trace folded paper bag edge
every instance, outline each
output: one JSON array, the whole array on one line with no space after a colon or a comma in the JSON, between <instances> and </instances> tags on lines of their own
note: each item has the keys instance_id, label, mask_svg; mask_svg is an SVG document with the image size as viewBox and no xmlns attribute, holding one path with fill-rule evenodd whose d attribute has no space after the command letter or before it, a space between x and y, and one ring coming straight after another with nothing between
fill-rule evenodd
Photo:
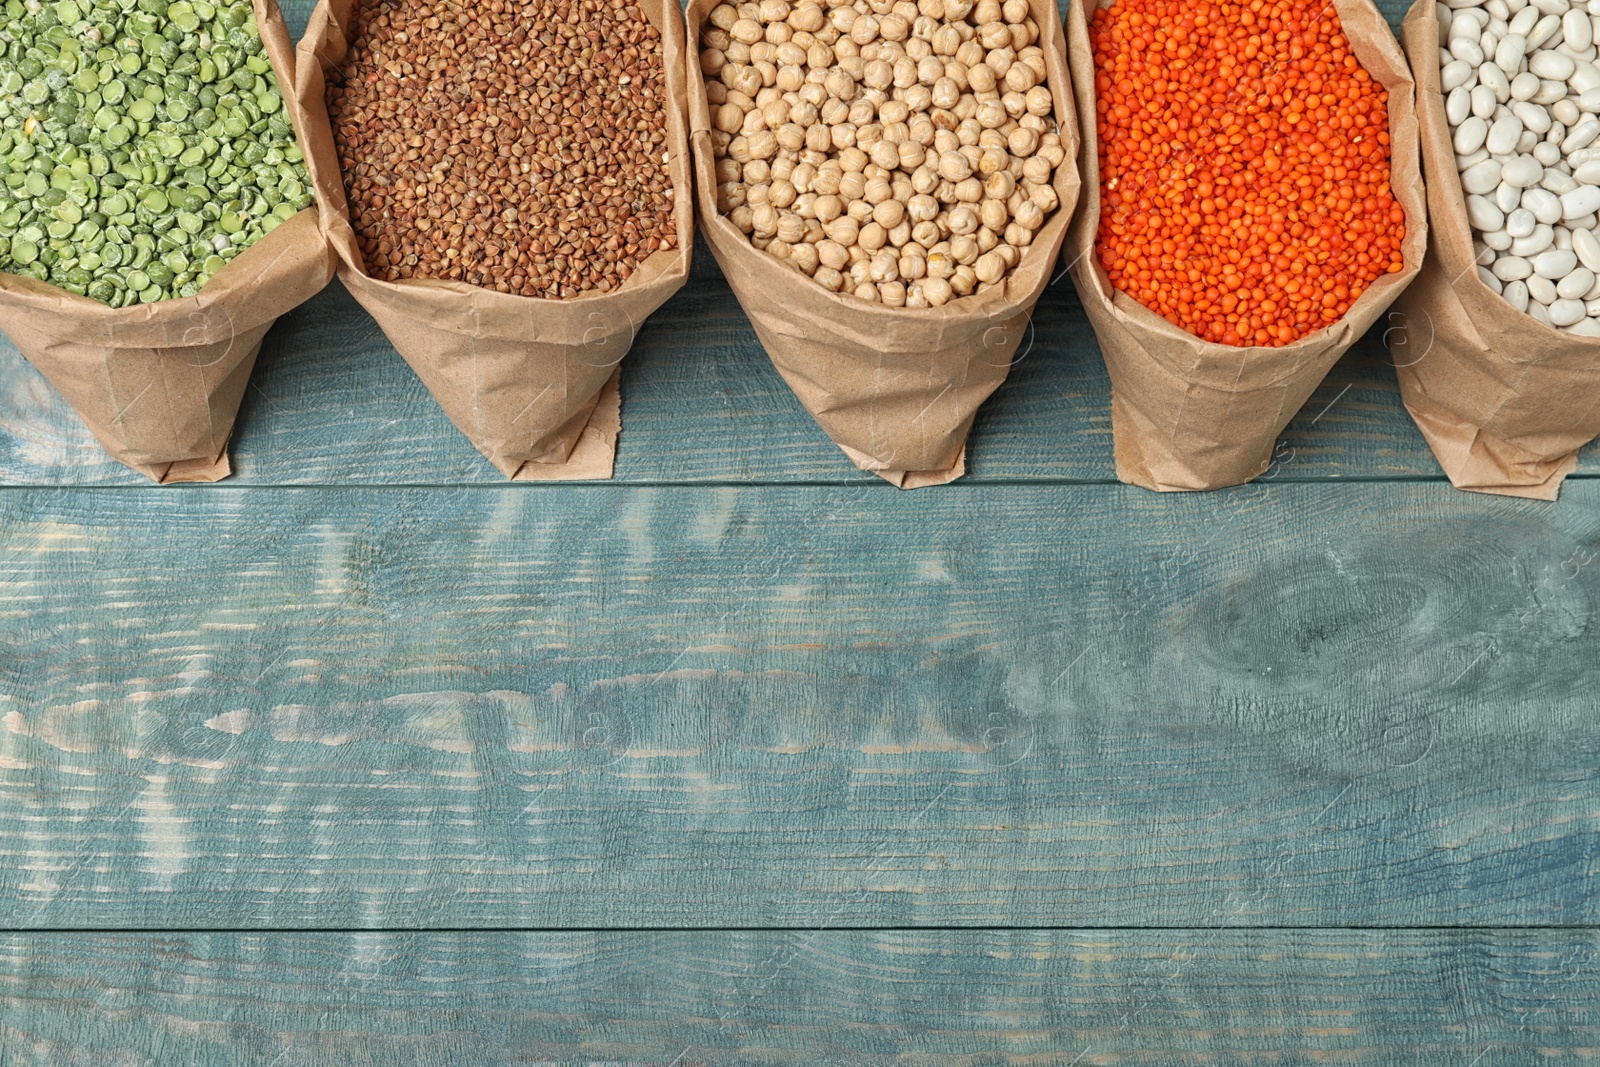
<instances>
[{"instance_id":1,"label":"folded paper bag edge","mask_svg":"<svg viewBox=\"0 0 1600 1067\"><path fill-rule=\"evenodd\" d=\"M1082 184L1078 168L1078 117L1066 68L1065 36L1057 7L1047 0L1034 4L1066 159L1051 179L1060 204L1004 284L991 291L927 310L890 309L831 293L757 249L716 210L709 108L695 53L689 50L691 136L701 231L773 364L809 412L853 463L906 488L945 483L965 472L964 449L977 407L1005 380L1033 309L1051 279ZM942 395L960 390L963 412L938 432L917 418ZM692 0L684 14L692 37L717 0ZM930 383L919 388L897 383L891 395L885 395L880 384L885 374L910 376L920 371ZM884 425L917 426L915 431L885 434Z\"/></svg>"},{"instance_id":2,"label":"folded paper bag edge","mask_svg":"<svg viewBox=\"0 0 1600 1067\"><path fill-rule=\"evenodd\" d=\"M617 431L602 418L621 363L646 319L684 285L688 278L694 231L692 181L682 78L683 26L679 8L666 0L641 0L640 6L660 34L667 91L667 167L673 189L676 247L649 255L622 286L608 293L588 292L568 300L523 297L441 278L388 282L368 275L349 218L343 181L324 99L328 70L344 56L353 0L322 0L313 11L298 51L298 78L311 148L308 154L322 227L338 261L338 275L427 387L449 419L499 471L514 480L551 480L552 469L583 460L581 471L565 477L610 477ZM603 463L586 456L601 444L611 449Z\"/></svg>"},{"instance_id":3,"label":"folded paper bag edge","mask_svg":"<svg viewBox=\"0 0 1600 1067\"><path fill-rule=\"evenodd\" d=\"M1282 348L1231 348L1202 341L1111 288L1094 248L1101 207L1094 86L1095 68L1084 5L1072 4L1067 17L1070 66L1080 111L1082 199L1068 238L1069 266L1083 306L1095 332L1113 384L1113 450L1119 479L1157 491L1215 489L1248 481L1268 469L1275 439L1340 357L1412 283L1424 259L1428 229L1418 153L1412 77L1394 36L1370 0L1335 0L1343 28L1363 66L1389 92L1391 191L1405 213L1404 270L1376 278L1341 321ZM1231 418L1230 431L1237 443L1230 453L1199 463L1184 426L1222 424ZM1218 394L1280 391L1279 404L1252 404L1247 426L1233 400L1213 400L1196 411L1196 396L1187 386L1197 381ZM1249 363L1240 365L1218 356L1223 351L1243 352ZM1117 419L1118 405L1139 419ZM1141 436L1137 444L1126 439L1131 432ZM1160 378L1183 382L1182 389ZM1273 418L1260 415L1271 407Z\"/></svg>"},{"instance_id":4,"label":"folded paper bag edge","mask_svg":"<svg viewBox=\"0 0 1600 1067\"><path fill-rule=\"evenodd\" d=\"M1478 278L1471 230L1450 139L1435 53L1439 25L1430 1L1412 4L1402 24L1402 37L1416 77L1421 141L1432 223L1428 259L1419 282L1402 297L1400 333L1407 347L1406 359L1395 364L1404 404L1451 483L1461 490L1553 501L1565 476L1576 467L1576 452L1600 433L1600 340L1558 331L1511 307Z\"/></svg>"},{"instance_id":5,"label":"folded paper bag edge","mask_svg":"<svg viewBox=\"0 0 1600 1067\"><path fill-rule=\"evenodd\" d=\"M157 482L215 480L232 471L225 455L244 388L268 327L279 317L318 293L332 276L333 262L316 226L315 213L309 209L292 216L224 266L196 295L117 309L28 277L0 273L0 324L27 358L69 403L110 457ZM293 54L280 10L272 0L252 0L258 29L290 115L294 96Z\"/></svg>"}]
</instances>

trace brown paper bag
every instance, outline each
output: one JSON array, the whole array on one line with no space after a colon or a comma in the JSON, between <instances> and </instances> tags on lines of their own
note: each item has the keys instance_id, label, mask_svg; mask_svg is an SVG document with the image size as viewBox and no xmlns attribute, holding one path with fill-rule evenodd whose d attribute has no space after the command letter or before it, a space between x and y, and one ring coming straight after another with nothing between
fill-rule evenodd
<instances>
[{"instance_id":1,"label":"brown paper bag","mask_svg":"<svg viewBox=\"0 0 1600 1067\"><path fill-rule=\"evenodd\" d=\"M1083 127L1081 163L1086 195L1067 242L1073 275L1112 380L1112 418L1117 475L1122 481L1160 491L1212 489L1247 482L1267 470L1276 438L1340 357L1375 321L1415 276L1426 247L1425 201L1418 165L1417 132L1410 74L1394 36L1370 0L1332 0L1353 51L1367 72L1388 90L1392 190L1406 217L1405 271L1381 276L1357 299L1344 320L1281 348L1235 347L1203 341L1113 288L1093 246L1101 217L1093 54L1084 7L1075 3L1070 11L1071 69Z\"/></svg>"},{"instance_id":2,"label":"brown paper bag","mask_svg":"<svg viewBox=\"0 0 1600 1067\"><path fill-rule=\"evenodd\" d=\"M1418 279L1396 305L1394 357L1403 400L1452 483L1461 489L1549 500L1556 498L1562 479L1576 467L1576 451L1600 433L1600 340L1564 333L1515 310L1478 278L1472 238L1439 83L1438 25L1432 0L1416 0L1404 22L1402 32L1418 83L1418 109L1432 225L1429 256Z\"/></svg>"},{"instance_id":3,"label":"brown paper bag","mask_svg":"<svg viewBox=\"0 0 1600 1067\"><path fill-rule=\"evenodd\" d=\"M332 276L332 262L311 208L297 214L223 267L195 296L117 309L30 277L0 273L0 329L68 401L112 457L158 482L215 481L231 473L226 448L242 396L263 338L275 319L318 293ZM283 18L273 0L254 0L255 17L289 115L293 118L294 56Z\"/></svg>"},{"instance_id":4,"label":"brown paper bag","mask_svg":"<svg viewBox=\"0 0 1600 1067\"><path fill-rule=\"evenodd\" d=\"M517 480L610 479L620 423L619 366L645 319L687 280L693 234L693 211L686 125L682 18L676 0L640 0L640 6L662 37L668 99L669 167L675 198L676 247L655 252L615 291L557 300L506 294L461 282L432 279L378 280L368 275L352 226L325 101L325 73L341 64L348 47L355 0L322 0L313 12L297 54L299 104L309 144L308 162L321 209L322 226L338 258L338 275L433 394L449 418L503 474Z\"/></svg>"},{"instance_id":5,"label":"brown paper bag","mask_svg":"<svg viewBox=\"0 0 1600 1067\"><path fill-rule=\"evenodd\" d=\"M1061 202L1002 285L933 309L893 309L833 293L758 249L717 208L711 119L696 47L689 49L688 80L701 228L730 285L775 366L821 426L855 464L905 489L948 483L964 473L964 445L979 405L1006 379L1016 349L1026 333L1033 308L1052 273L1079 190L1076 118L1066 69L1064 34L1054 0L1030 0L1067 157L1052 182ZM697 45L704 22L719 0L692 0L687 10L691 42Z\"/></svg>"}]
</instances>

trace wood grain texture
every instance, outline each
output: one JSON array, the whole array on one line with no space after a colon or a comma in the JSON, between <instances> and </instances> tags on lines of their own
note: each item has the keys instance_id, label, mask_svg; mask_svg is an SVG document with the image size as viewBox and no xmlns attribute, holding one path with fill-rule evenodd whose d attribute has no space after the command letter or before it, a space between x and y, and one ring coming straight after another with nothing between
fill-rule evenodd
<instances>
[{"instance_id":1,"label":"wood grain texture","mask_svg":"<svg viewBox=\"0 0 1600 1067\"><path fill-rule=\"evenodd\" d=\"M1441 484L1267 485L1230 493L1164 497L1125 487L1004 487L886 495L874 487L93 491L10 490L0 493L0 806L0 912L12 928L50 927L1146 925L1568 924L1600 921L1600 722L1593 713L1600 680L1600 485L1574 484L1557 506L1460 494Z\"/></svg>"},{"instance_id":2,"label":"wood grain texture","mask_svg":"<svg viewBox=\"0 0 1600 1067\"><path fill-rule=\"evenodd\" d=\"M1589 1062L1600 1052L1600 941L1582 931L1015 931L474 934L69 935L0 937L0 1062L145 1067L191 1064L255 1067L342 1064L412 1067L541 1065L876 1064L1454 1064L1463 1067Z\"/></svg>"}]
</instances>

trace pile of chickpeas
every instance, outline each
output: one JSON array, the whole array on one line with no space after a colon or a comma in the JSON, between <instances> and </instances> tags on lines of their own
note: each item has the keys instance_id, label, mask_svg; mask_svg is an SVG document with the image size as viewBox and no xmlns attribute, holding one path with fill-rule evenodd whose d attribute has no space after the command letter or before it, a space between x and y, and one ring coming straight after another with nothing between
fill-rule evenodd
<instances>
[{"instance_id":1,"label":"pile of chickpeas","mask_svg":"<svg viewBox=\"0 0 1600 1067\"><path fill-rule=\"evenodd\" d=\"M1054 115L1037 25L1025 0L798 0L762 0L713 8L702 35L700 61L712 114L719 211L763 250L828 289L892 307L932 308L1003 282L1059 202L1051 180L1067 156Z\"/></svg>"}]
</instances>

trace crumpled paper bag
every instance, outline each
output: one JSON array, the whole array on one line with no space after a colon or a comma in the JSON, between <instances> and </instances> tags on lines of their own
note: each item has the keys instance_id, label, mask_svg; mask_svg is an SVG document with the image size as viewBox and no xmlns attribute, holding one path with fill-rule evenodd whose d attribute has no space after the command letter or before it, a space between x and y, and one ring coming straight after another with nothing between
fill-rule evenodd
<instances>
[{"instance_id":1,"label":"crumpled paper bag","mask_svg":"<svg viewBox=\"0 0 1600 1067\"><path fill-rule=\"evenodd\" d=\"M231 470L226 448L246 385L265 334L276 318L317 294L332 276L332 261L318 225L316 211L308 207L228 263L194 296L116 309L30 277L0 273L0 329L67 400L111 456L157 482L210 482L226 477ZM294 118L294 55L282 16L273 0L252 0L259 30L289 115ZM295 122L304 152L303 127Z\"/></svg>"},{"instance_id":2,"label":"crumpled paper bag","mask_svg":"<svg viewBox=\"0 0 1600 1067\"><path fill-rule=\"evenodd\" d=\"M667 92L669 169L675 196L676 247L655 252L617 290L558 300L507 294L461 282L433 279L378 280L368 274L350 222L345 192L325 101L326 72L337 68L346 54L356 3L352 0L322 0L313 12L298 51L298 95L309 149L307 154L325 233L336 255L340 280L369 312L454 423L498 470L514 480L610 479L620 424L619 366L647 317L687 281L693 234L693 206L685 111L683 21L673 0L639 0L642 10L661 34Z\"/></svg>"},{"instance_id":3,"label":"crumpled paper bag","mask_svg":"<svg viewBox=\"0 0 1600 1067\"><path fill-rule=\"evenodd\" d=\"M995 289L930 309L893 309L830 292L757 248L717 208L711 116L698 61L699 34L717 0L694 0L688 5L690 115L702 232L769 357L812 416L857 466L905 489L948 483L964 473L964 446L979 405L1004 382L1036 303L1052 274L1079 191L1077 121L1066 69L1064 32L1054 0L1030 0L1032 15L1038 25L1066 159L1053 178L1060 205L1026 248L1016 269Z\"/></svg>"},{"instance_id":4,"label":"crumpled paper bag","mask_svg":"<svg viewBox=\"0 0 1600 1067\"><path fill-rule=\"evenodd\" d=\"M1267 470L1276 438L1345 351L1371 326L1418 272L1426 247L1426 209L1419 165L1411 74L1392 32L1370 0L1332 0L1353 51L1367 72L1388 90L1392 190L1406 217L1403 272L1383 275L1361 294L1344 319L1282 348L1236 347L1203 341L1113 288L1093 246L1101 217L1094 59L1084 6L1076 3L1069 12L1070 64L1083 130L1080 170L1084 174L1085 196L1067 242L1073 277L1111 377L1113 438L1117 475L1124 482L1159 491L1210 489L1245 483Z\"/></svg>"},{"instance_id":5,"label":"crumpled paper bag","mask_svg":"<svg viewBox=\"0 0 1600 1067\"><path fill-rule=\"evenodd\" d=\"M1403 23L1402 35L1418 81L1418 107L1432 227L1428 258L1418 279L1397 303L1391 340L1403 401L1454 486L1474 491L1547 500L1555 499L1563 479L1576 465L1576 451L1600 433L1600 340L1564 333L1515 310L1477 277L1472 236L1439 83L1438 24L1432 0L1416 0Z\"/></svg>"}]
</instances>

